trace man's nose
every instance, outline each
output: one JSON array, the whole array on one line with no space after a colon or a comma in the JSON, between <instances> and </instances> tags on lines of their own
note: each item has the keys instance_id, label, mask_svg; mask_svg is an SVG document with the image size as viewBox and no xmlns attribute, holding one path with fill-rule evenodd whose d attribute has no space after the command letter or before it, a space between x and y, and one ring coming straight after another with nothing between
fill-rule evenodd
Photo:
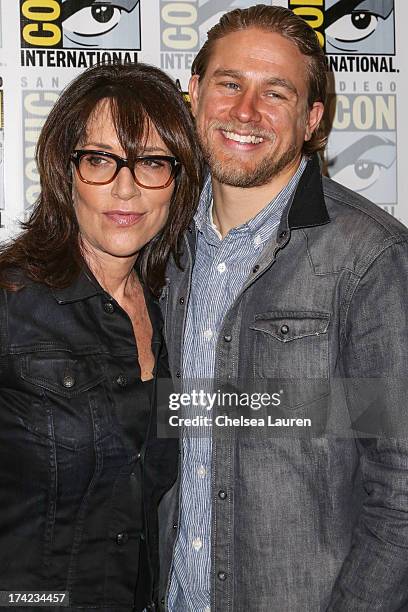
<instances>
[{"instance_id":1,"label":"man's nose","mask_svg":"<svg viewBox=\"0 0 408 612\"><path fill-rule=\"evenodd\" d=\"M260 121L262 117L259 108L259 97L256 91L255 91L249 89L241 92L240 95L235 98L235 102L230 112L233 117L244 123Z\"/></svg>"},{"instance_id":2,"label":"man's nose","mask_svg":"<svg viewBox=\"0 0 408 612\"><path fill-rule=\"evenodd\" d=\"M129 168L127 167L121 168L112 184L112 195L123 200L128 200L137 195L140 195L140 188L135 181Z\"/></svg>"}]
</instances>

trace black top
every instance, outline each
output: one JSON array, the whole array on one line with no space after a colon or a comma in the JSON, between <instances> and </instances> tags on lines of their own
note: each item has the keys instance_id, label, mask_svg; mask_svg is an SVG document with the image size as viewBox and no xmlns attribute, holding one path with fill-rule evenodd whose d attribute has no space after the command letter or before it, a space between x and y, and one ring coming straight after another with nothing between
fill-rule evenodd
<instances>
[{"instance_id":1,"label":"black top","mask_svg":"<svg viewBox=\"0 0 408 612\"><path fill-rule=\"evenodd\" d=\"M146 299L153 328L152 348L155 356L155 381L141 382L136 345L131 321L119 304L105 292L88 272L83 272L75 283L63 290L51 290L43 285L30 283L19 292L0 291L0 590L69 591L71 610L89 608L108 611L140 611L154 600L158 573L157 534L157 502L175 480L177 464L177 440L157 440L155 414L150 407L155 398L156 378L169 376L161 334L161 321L158 306L146 290Z\"/></svg>"}]
</instances>

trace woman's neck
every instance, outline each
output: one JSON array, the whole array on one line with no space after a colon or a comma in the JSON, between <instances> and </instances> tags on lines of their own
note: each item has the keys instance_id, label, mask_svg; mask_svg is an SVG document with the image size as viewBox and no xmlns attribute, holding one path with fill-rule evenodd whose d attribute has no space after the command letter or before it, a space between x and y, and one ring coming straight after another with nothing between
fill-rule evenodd
<instances>
[{"instance_id":1,"label":"woman's neck","mask_svg":"<svg viewBox=\"0 0 408 612\"><path fill-rule=\"evenodd\" d=\"M110 295L121 305L134 294L135 289L140 287L140 282L134 270L134 266L137 258L137 254L130 257L115 257L88 247L83 253L84 258L91 271L99 283L104 289Z\"/></svg>"}]
</instances>

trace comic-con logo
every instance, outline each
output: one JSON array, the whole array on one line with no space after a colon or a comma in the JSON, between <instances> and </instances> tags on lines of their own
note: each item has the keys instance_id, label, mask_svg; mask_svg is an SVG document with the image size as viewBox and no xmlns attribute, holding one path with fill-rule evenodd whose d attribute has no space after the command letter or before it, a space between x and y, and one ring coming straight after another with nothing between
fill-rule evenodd
<instances>
[{"instance_id":1,"label":"comic-con logo","mask_svg":"<svg viewBox=\"0 0 408 612\"><path fill-rule=\"evenodd\" d=\"M394 215L397 202L397 175L396 118L396 94L346 94L340 93L329 97L328 109L334 118L327 149L328 173L331 178L373 201Z\"/></svg>"},{"instance_id":2,"label":"comic-con logo","mask_svg":"<svg viewBox=\"0 0 408 612\"><path fill-rule=\"evenodd\" d=\"M98 49L140 49L140 0L20 0L21 38L21 44L23 48L51 48Z\"/></svg>"},{"instance_id":3,"label":"comic-con logo","mask_svg":"<svg viewBox=\"0 0 408 612\"><path fill-rule=\"evenodd\" d=\"M23 149L24 153L24 204L25 210L29 210L35 203L40 193L40 180L35 158L35 151L38 138L45 121L52 107L58 98L59 91L39 89L37 90L22 90Z\"/></svg>"},{"instance_id":4,"label":"comic-con logo","mask_svg":"<svg viewBox=\"0 0 408 612\"><path fill-rule=\"evenodd\" d=\"M394 0L289 0L289 7L297 14L303 18L315 29L321 44L327 54L394 55L395 49Z\"/></svg>"},{"instance_id":5,"label":"comic-con logo","mask_svg":"<svg viewBox=\"0 0 408 612\"><path fill-rule=\"evenodd\" d=\"M236 8L247 8L251 3L246 0L160 0L160 25L161 47L161 68L167 71L179 71L184 70L189 72L194 58L199 49L206 39L207 31L218 21L222 14ZM264 2L270 5L271 2Z\"/></svg>"}]
</instances>

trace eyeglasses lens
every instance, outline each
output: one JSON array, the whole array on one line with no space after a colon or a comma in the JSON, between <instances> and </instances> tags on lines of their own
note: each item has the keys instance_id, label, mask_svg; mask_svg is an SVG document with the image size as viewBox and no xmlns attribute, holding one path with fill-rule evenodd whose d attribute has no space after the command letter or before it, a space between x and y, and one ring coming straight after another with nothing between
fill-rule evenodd
<instances>
[{"instance_id":1,"label":"eyeglasses lens","mask_svg":"<svg viewBox=\"0 0 408 612\"><path fill-rule=\"evenodd\" d=\"M117 167L116 160L107 156L92 154L81 156L79 166L80 173L84 180L94 183L106 183L113 179ZM137 160L134 169L134 173L137 180L140 184L149 187L159 187L165 185L169 180L173 171L172 165L168 160L152 159Z\"/></svg>"}]
</instances>

